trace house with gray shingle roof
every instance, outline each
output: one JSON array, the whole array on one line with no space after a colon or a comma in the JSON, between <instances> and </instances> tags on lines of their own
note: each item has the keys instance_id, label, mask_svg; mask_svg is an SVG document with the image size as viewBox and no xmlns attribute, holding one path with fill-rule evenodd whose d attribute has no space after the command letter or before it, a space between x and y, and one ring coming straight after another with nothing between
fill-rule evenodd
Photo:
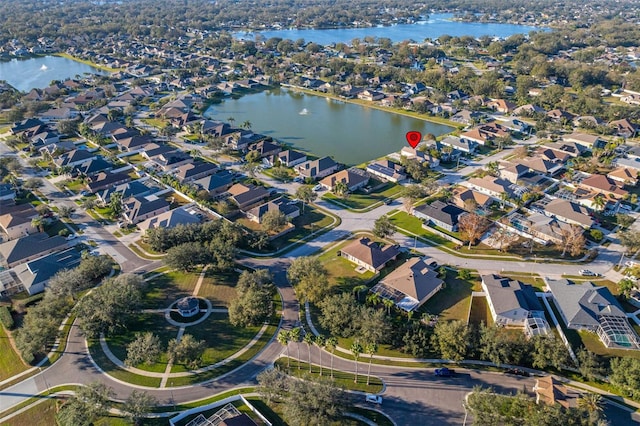
<instances>
[{"instance_id":1,"label":"house with gray shingle roof","mask_svg":"<svg viewBox=\"0 0 640 426\"><path fill-rule=\"evenodd\" d=\"M78 266L81 260L81 254L73 247L63 251L53 253L35 260L25 263L16 267L14 271L24 287L30 295L36 294L45 290L45 286L54 275L60 271L66 269L72 269Z\"/></svg>"},{"instance_id":2,"label":"house with gray shingle roof","mask_svg":"<svg viewBox=\"0 0 640 426\"><path fill-rule=\"evenodd\" d=\"M148 196L137 196L129 198L123 202L123 218L128 222L132 224L136 224L142 221L170 210L170 205L167 201L152 194Z\"/></svg>"},{"instance_id":3,"label":"house with gray shingle roof","mask_svg":"<svg viewBox=\"0 0 640 426\"><path fill-rule=\"evenodd\" d=\"M49 237L46 233L37 233L0 244L0 265L6 268L11 268L18 265L43 256L58 250L65 249L68 245L66 239L60 236Z\"/></svg>"},{"instance_id":4,"label":"house with gray shingle roof","mask_svg":"<svg viewBox=\"0 0 640 426\"><path fill-rule=\"evenodd\" d=\"M544 311L538 299L532 286L524 284L522 282L492 274L481 276L482 284L482 288L485 294L494 323L503 326L507 326L526 327L530 318L539 318L544 320ZM546 327L546 321L542 324Z\"/></svg>"},{"instance_id":5,"label":"house with gray shingle roof","mask_svg":"<svg viewBox=\"0 0 640 426\"><path fill-rule=\"evenodd\" d=\"M590 282L577 284L565 279L556 280L550 279L545 279L548 288L553 295L554 301L563 320L569 329L595 331L605 346L630 349L640 349L640 343L635 332L628 323L626 314L616 299L611 293L607 287L597 286Z\"/></svg>"},{"instance_id":6,"label":"house with gray shingle roof","mask_svg":"<svg viewBox=\"0 0 640 426\"><path fill-rule=\"evenodd\" d=\"M466 211L455 205L447 203L438 200L426 205L422 205L414 208L412 214L417 217L449 231L453 233L457 231L459 219Z\"/></svg>"}]
</instances>

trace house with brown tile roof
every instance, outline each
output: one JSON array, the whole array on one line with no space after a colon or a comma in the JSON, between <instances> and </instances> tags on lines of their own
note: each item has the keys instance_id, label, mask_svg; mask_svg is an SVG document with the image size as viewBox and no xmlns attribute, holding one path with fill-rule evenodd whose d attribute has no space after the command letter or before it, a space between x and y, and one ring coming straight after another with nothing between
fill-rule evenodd
<instances>
[{"instance_id":1,"label":"house with brown tile roof","mask_svg":"<svg viewBox=\"0 0 640 426\"><path fill-rule=\"evenodd\" d=\"M588 228L593 226L594 221L587 208L571 201L562 199L553 199L541 208L542 213L550 217L554 217L564 222ZM531 208L535 208L535 203Z\"/></svg>"},{"instance_id":2,"label":"house with brown tile roof","mask_svg":"<svg viewBox=\"0 0 640 426\"><path fill-rule=\"evenodd\" d=\"M637 170L633 170L629 168L619 167L614 170L608 173L607 176L615 181L620 183L625 186L636 186L638 182L638 174Z\"/></svg>"},{"instance_id":3,"label":"house with brown tile roof","mask_svg":"<svg viewBox=\"0 0 640 426\"><path fill-rule=\"evenodd\" d=\"M594 174L582 180L579 185L586 188L609 196L618 199L624 198L628 193L627 191L621 188L622 184L606 176L597 174Z\"/></svg>"},{"instance_id":4,"label":"house with brown tile roof","mask_svg":"<svg viewBox=\"0 0 640 426\"><path fill-rule=\"evenodd\" d=\"M345 183L349 191L352 192L365 186L369 180L369 176L365 173L360 174L350 170L343 170L326 177L319 182L322 186L331 191L335 186L339 182Z\"/></svg>"},{"instance_id":5,"label":"house with brown tile roof","mask_svg":"<svg viewBox=\"0 0 640 426\"><path fill-rule=\"evenodd\" d=\"M463 209L467 209L469 203L474 204L478 207L482 208L486 208L494 202L493 198L488 195L467 188L461 187L456 187L452 192L452 200L455 205Z\"/></svg>"},{"instance_id":6,"label":"house with brown tile roof","mask_svg":"<svg viewBox=\"0 0 640 426\"><path fill-rule=\"evenodd\" d=\"M626 118L609 122L609 126L615 130L617 136L619 136L627 138L631 138L635 137L638 132L639 127Z\"/></svg>"},{"instance_id":7,"label":"house with brown tile roof","mask_svg":"<svg viewBox=\"0 0 640 426\"><path fill-rule=\"evenodd\" d=\"M400 252L398 245L387 245L383 246L379 243L373 241L366 237L362 237L348 245L340 251L341 256L354 263L370 271L375 272L379 271L390 261L395 259Z\"/></svg>"},{"instance_id":8,"label":"house with brown tile roof","mask_svg":"<svg viewBox=\"0 0 640 426\"><path fill-rule=\"evenodd\" d=\"M596 135L592 135L584 133L575 132L570 134L562 136L562 140L568 142L572 142L580 145L588 149L599 148L603 147L606 143L606 141Z\"/></svg>"},{"instance_id":9,"label":"house with brown tile roof","mask_svg":"<svg viewBox=\"0 0 640 426\"><path fill-rule=\"evenodd\" d=\"M408 312L417 309L437 293L443 287L444 281L439 278L437 273L424 259L415 257L408 260L389 274L371 289L371 292L375 293L386 299L392 300L398 308L402 309Z\"/></svg>"},{"instance_id":10,"label":"house with brown tile roof","mask_svg":"<svg viewBox=\"0 0 640 426\"><path fill-rule=\"evenodd\" d=\"M269 191L260 186L248 185L238 183L231 186L227 191L230 195L230 197L238 206L242 211L256 204L261 202L269 196Z\"/></svg>"},{"instance_id":11,"label":"house with brown tile roof","mask_svg":"<svg viewBox=\"0 0 640 426\"><path fill-rule=\"evenodd\" d=\"M536 403L538 404L542 403L550 405L558 404L565 408L577 407L580 394L576 391L568 388L551 376L544 376L536 379L536 384L533 389L536 394Z\"/></svg>"}]
</instances>

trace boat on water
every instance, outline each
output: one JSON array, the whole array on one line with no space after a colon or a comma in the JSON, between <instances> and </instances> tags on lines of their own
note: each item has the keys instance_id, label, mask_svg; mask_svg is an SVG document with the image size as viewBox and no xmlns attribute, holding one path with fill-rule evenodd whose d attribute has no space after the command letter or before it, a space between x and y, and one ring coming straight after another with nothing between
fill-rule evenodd
<instances>
[{"instance_id":1,"label":"boat on water","mask_svg":"<svg viewBox=\"0 0 640 426\"><path fill-rule=\"evenodd\" d=\"M48 69L48 68L44 63L40 68L40 70L44 71Z\"/></svg>"},{"instance_id":2,"label":"boat on water","mask_svg":"<svg viewBox=\"0 0 640 426\"><path fill-rule=\"evenodd\" d=\"M299 115L308 115L309 113L309 111L305 108L303 108L299 113Z\"/></svg>"}]
</instances>

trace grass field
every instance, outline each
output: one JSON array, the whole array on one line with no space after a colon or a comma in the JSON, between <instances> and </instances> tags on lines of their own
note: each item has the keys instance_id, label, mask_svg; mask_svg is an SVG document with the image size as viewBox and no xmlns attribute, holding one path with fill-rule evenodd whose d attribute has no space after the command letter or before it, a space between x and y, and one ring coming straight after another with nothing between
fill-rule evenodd
<instances>
[{"instance_id":1,"label":"grass field","mask_svg":"<svg viewBox=\"0 0 640 426\"><path fill-rule=\"evenodd\" d=\"M397 196L402 191L403 186L391 183L387 183L383 187L368 194L363 193L359 190L351 194L346 198L340 198L329 192L325 193L322 198L339 205L347 206L347 208L357 210L366 209L377 203L381 203L385 199Z\"/></svg>"},{"instance_id":2,"label":"grass field","mask_svg":"<svg viewBox=\"0 0 640 426\"><path fill-rule=\"evenodd\" d=\"M198 297L203 297L209 299L214 307L228 307L229 303L235 298L237 294L235 288L238 280L239 274L235 272L223 273L215 273L208 270L198 293Z\"/></svg>"},{"instance_id":3,"label":"grass field","mask_svg":"<svg viewBox=\"0 0 640 426\"><path fill-rule=\"evenodd\" d=\"M50 426L56 424L56 406L58 401L55 399L46 399L46 400L20 414L19 414L2 424L9 426Z\"/></svg>"},{"instance_id":4,"label":"grass field","mask_svg":"<svg viewBox=\"0 0 640 426\"><path fill-rule=\"evenodd\" d=\"M198 281L199 273L187 273L179 271L172 271L148 281L148 288L142 302L142 309L162 309L166 308L178 299L192 294Z\"/></svg>"},{"instance_id":5,"label":"grass field","mask_svg":"<svg viewBox=\"0 0 640 426\"><path fill-rule=\"evenodd\" d=\"M472 297L470 313L469 314L469 324L473 324L478 325L483 321L485 325L489 325L493 324L491 313L487 302L486 297Z\"/></svg>"},{"instance_id":6,"label":"grass field","mask_svg":"<svg viewBox=\"0 0 640 426\"><path fill-rule=\"evenodd\" d=\"M10 343L8 335L5 329L0 324L0 381L4 380L30 368L25 365L19 355L14 350Z\"/></svg>"}]
</instances>

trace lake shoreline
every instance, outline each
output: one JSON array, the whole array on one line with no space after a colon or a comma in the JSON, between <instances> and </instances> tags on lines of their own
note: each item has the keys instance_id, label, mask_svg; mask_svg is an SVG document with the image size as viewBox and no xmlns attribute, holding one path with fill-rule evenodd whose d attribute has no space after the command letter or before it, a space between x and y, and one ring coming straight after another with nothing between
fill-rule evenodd
<instances>
[{"instance_id":1,"label":"lake shoreline","mask_svg":"<svg viewBox=\"0 0 640 426\"><path fill-rule=\"evenodd\" d=\"M393 114L401 115L412 118L440 125L451 127L452 131L460 129L464 127L458 123L442 118L438 118L424 115L415 112L403 110L392 107L386 107L375 104L369 101L356 99L348 99L326 93L319 92L298 86L287 84L281 84L280 87L307 94L338 101L371 108Z\"/></svg>"}]
</instances>

